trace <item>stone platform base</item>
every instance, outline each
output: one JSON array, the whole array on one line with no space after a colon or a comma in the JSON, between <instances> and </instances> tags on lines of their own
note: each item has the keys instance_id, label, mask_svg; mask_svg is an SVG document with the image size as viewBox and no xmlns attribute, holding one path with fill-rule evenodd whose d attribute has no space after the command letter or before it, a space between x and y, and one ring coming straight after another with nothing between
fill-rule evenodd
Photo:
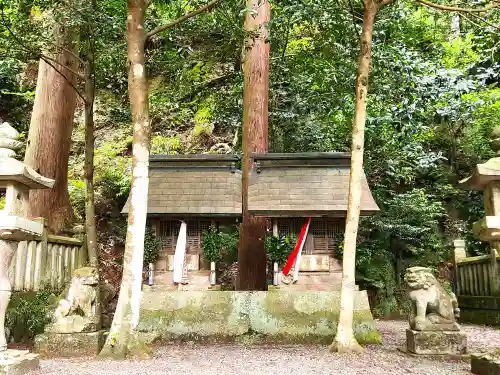
<instances>
[{"instance_id":1,"label":"stone platform base","mask_svg":"<svg viewBox=\"0 0 500 375\"><path fill-rule=\"evenodd\" d=\"M46 333L36 336L35 341L35 351L43 357L69 357L92 356L96 356L100 351L104 343L104 331L97 331L99 332L85 333L69 333L65 334L53 333Z\"/></svg>"},{"instance_id":2,"label":"stone platform base","mask_svg":"<svg viewBox=\"0 0 500 375\"><path fill-rule=\"evenodd\" d=\"M458 331L414 331L410 329L406 329L407 347L408 352L416 354L429 355L456 355L465 354L467 351L467 337L465 334Z\"/></svg>"},{"instance_id":3,"label":"stone platform base","mask_svg":"<svg viewBox=\"0 0 500 375\"><path fill-rule=\"evenodd\" d=\"M0 374L11 375L23 375L29 372L39 369L39 360L37 354L29 353L29 351L8 349L4 353L0 354Z\"/></svg>"},{"instance_id":4,"label":"stone platform base","mask_svg":"<svg viewBox=\"0 0 500 375\"><path fill-rule=\"evenodd\" d=\"M471 372L476 375L500 375L500 349L497 353L493 353L477 355L471 355Z\"/></svg>"},{"instance_id":5,"label":"stone platform base","mask_svg":"<svg viewBox=\"0 0 500 375\"><path fill-rule=\"evenodd\" d=\"M180 340L213 342L219 340L223 342L245 340L249 337L257 342L289 344L308 343L320 343L329 344L333 341L338 323L340 307L340 292L334 291L290 291L282 290L266 292L224 291L199 291L183 292L161 291L143 287L140 319L138 330L149 340ZM371 313L366 291L356 291L355 295L354 308L354 330L357 341L364 344L380 342L381 338Z\"/></svg>"}]
</instances>

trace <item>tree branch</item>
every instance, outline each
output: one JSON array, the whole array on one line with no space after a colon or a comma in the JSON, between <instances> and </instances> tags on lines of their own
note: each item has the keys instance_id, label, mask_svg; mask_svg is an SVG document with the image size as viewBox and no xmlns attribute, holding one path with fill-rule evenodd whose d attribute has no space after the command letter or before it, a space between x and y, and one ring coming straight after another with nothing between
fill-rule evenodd
<instances>
[{"instance_id":1,"label":"tree branch","mask_svg":"<svg viewBox=\"0 0 500 375\"><path fill-rule=\"evenodd\" d=\"M438 4L425 0L414 0L417 2L429 7L444 11L453 12L463 12L467 13L484 12L500 7L500 3L495 0L489 5L482 8L464 8L444 5Z\"/></svg>"},{"instance_id":2,"label":"tree branch","mask_svg":"<svg viewBox=\"0 0 500 375\"><path fill-rule=\"evenodd\" d=\"M500 26L495 24L491 23L487 20L482 17L472 13L467 13L471 16L475 18L480 20L485 23L489 26L490 26L498 30L500 30Z\"/></svg>"},{"instance_id":3,"label":"tree branch","mask_svg":"<svg viewBox=\"0 0 500 375\"><path fill-rule=\"evenodd\" d=\"M48 60L57 64L63 67L72 73L78 78L85 81L86 79L86 77L80 73L68 67L55 59L52 58L42 54L41 56L40 54L40 58L43 58L44 60Z\"/></svg>"},{"instance_id":4,"label":"tree branch","mask_svg":"<svg viewBox=\"0 0 500 375\"><path fill-rule=\"evenodd\" d=\"M382 0L381 2L380 0L379 7L379 8L383 8L382 7L390 4L394 2L394 0Z\"/></svg>"},{"instance_id":5,"label":"tree branch","mask_svg":"<svg viewBox=\"0 0 500 375\"><path fill-rule=\"evenodd\" d=\"M36 55L42 60L54 69L57 73L61 75L65 80L73 89L80 98L85 102L87 102L85 98L74 84L58 69L53 65L47 57L42 54L35 54L34 51L27 47L15 34L5 22L5 15L3 7L1 9L2 20L2 24L7 30L14 40L28 53ZM75 73L73 70L65 66L64 67L73 73ZM58 64L63 65L58 62Z\"/></svg>"},{"instance_id":6,"label":"tree branch","mask_svg":"<svg viewBox=\"0 0 500 375\"><path fill-rule=\"evenodd\" d=\"M78 62L79 60L79 63L85 66L86 62L81 59L78 55L69 49L64 47L61 47L62 50L70 54L77 59Z\"/></svg>"},{"instance_id":7,"label":"tree branch","mask_svg":"<svg viewBox=\"0 0 500 375\"><path fill-rule=\"evenodd\" d=\"M42 55L40 58L42 60L55 70L56 72L62 76L65 80L73 89L76 93L84 102L84 103L88 103L87 102L86 98L85 98L74 84L58 69L48 60L47 60L45 56Z\"/></svg>"},{"instance_id":8,"label":"tree branch","mask_svg":"<svg viewBox=\"0 0 500 375\"><path fill-rule=\"evenodd\" d=\"M194 11L186 14L182 16L177 19L166 24L158 27L154 29L147 33L146 40L147 40L158 33L162 32L195 16L205 11L211 10L220 0L213 0L205 5Z\"/></svg>"}]
</instances>

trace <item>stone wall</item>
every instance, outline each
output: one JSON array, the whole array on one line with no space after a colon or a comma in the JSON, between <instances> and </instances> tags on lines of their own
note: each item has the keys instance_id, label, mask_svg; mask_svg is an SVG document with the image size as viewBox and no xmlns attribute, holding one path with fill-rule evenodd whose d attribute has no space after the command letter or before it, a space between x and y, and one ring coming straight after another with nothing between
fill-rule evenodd
<instances>
[{"instance_id":1,"label":"stone wall","mask_svg":"<svg viewBox=\"0 0 500 375\"><path fill-rule=\"evenodd\" d=\"M147 342L162 339L202 340L204 339L225 341L244 340L251 338L252 342L305 343L303 342L331 343L337 328L340 302L340 291L334 291L289 291L253 292L215 291L168 292L144 286L141 308L141 320L138 328ZM356 291L355 296L355 306L354 321L356 338L362 343L380 343L380 335L377 331L370 310L366 291Z\"/></svg>"}]
</instances>

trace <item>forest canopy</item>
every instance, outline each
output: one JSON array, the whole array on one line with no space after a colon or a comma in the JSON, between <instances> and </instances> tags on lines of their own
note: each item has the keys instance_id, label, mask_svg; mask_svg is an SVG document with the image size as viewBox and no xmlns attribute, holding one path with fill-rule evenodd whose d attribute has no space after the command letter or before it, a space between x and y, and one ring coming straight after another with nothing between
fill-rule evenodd
<instances>
[{"instance_id":1,"label":"forest canopy","mask_svg":"<svg viewBox=\"0 0 500 375\"><path fill-rule=\"evenodd\" d=\"M411 0L400 0L382 9L377 18L374 30L365 140L364 169L375 199L381 210L377 215L362 220L357 251L358 278L381 291L381 310L393 310L396 303L394 295L406 266L418 264L435 266L449 259L452 239L465 238L471 255L485 253L485 245L472 238L471 224L483 216L482 194L458 189L457 182L471 173L473 166L495 155L490 148L490 133L500 117L500 11L496 10L486 19L482 13L445 13ZM131 115L127 94L126 2L113 0L84 1L76 0L0 0L0 118L27 135L33 105L39 59L55 48L55 25L63 24L75 33L81 57L88 53L84 41L90 34L94 41L96 90L95 113L95 177L96 206L99 232L123 236L124 221L118 213L125 202L130 185ZM354 0L278 0L271 3L272 18L269 24L270 60L269 123L269 152L349 151L355 97L354 86L363 12L362 3ZM242 47L245 36L243 20L246 11L244 1L222 0L212 10L149 38L146 45L146 58L152 131L152 153L241 153L243 99ZM76 219L82 221L84 217L83 151L84 147L83 105L80 99L75 118L69 166L69 192ZM200 7L205 1L153 1L146 11L146 27L150 30Z\"/></svg>"}]
</instances>

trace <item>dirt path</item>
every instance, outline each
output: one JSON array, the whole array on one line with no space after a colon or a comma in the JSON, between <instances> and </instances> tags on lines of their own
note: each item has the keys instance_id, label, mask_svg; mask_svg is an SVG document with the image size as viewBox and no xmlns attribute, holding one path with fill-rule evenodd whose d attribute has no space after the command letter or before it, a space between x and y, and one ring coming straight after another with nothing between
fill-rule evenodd
<instances>
[{"instance_id":1,"label":"dirt path","mask_svg":"<svg viewBox=\"0 0 500 375\"><path fill-rule=\"evenodd\" d=\"M406 322L392 321L379 321L378 326L384 338L384 345L367 347L363 356L330 354L325 346L288 346L260 347L237 345L217 345L211 346L187 345L168 345L157 350L157 357L151 360L114 362L89 359L69 360L58 359L41 361L41 370L31 375L51 374L106 375L110 374L131 375L251 375L313 375L326 374L355 375L396 375L409 374L432 375L451 375L470 374L470 364L466 361L438 361L407 356L397 351L397 347L405 342ZM500 346L500 330L484 327L463 325L463 329L468 335L469 347L473 351L480 351L495 345Z\"/></svg>"}]
</instances>

